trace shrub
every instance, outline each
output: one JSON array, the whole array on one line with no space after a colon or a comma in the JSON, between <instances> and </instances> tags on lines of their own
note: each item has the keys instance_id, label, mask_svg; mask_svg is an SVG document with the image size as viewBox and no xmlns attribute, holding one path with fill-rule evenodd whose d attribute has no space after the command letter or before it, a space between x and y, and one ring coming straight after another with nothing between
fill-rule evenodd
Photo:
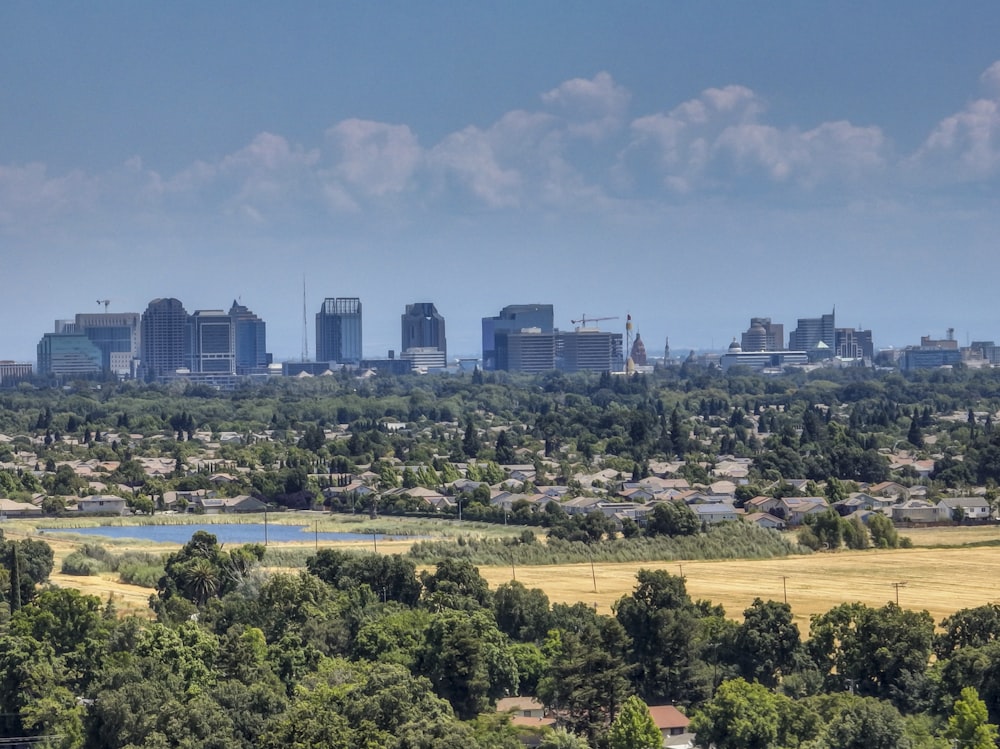
<instances>
[{"instance_id":1,"label":"shrub","mask_svg":"<svg viewBox=\"0 0 1000 749\"><path fill-rule=\"evenodd\" d=\"M61 571L65 574L83 576L91 576L98 575L104 568L102 564L95 559L89 557L78 551L74 551L63 560Z\"/></svg>"},{"instance_id":2,"label":"shrub","mask_svg":"<svg viewBox=\"0 0 1000 749\"><path fill-rule=\"evenodd\" d=\"M135 562L124 562L119 565L118 572L120 581L124 583L150 588L155 588L159 580L164 574L164 568L162 564L153 565L143 564Z\"/></svg>"}]
</instances>

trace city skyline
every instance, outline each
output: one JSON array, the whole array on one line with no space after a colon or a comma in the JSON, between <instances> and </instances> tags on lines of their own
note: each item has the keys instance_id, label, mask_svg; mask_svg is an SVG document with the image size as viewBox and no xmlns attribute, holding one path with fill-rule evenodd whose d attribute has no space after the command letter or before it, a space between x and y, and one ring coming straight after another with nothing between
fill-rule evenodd
<instances>
[{"instance_id":1,"label":"city skyline","mask_svg":"<svg viewBox=\"0 0 1000 749\"><path fill-rule=\"evenodd\" d=\"M94 299L111 299L111 312L141 312L148 300L174 293L191 309L213 309L236 295L266 321L275 361L300 357L302 276L311 316L324 297L346 294L366 300L365 356L398 348L399 309L408 301L432 298L448 321L449 356L480 351L479 319L515 300L555 304L560 330L582 316L632 316L651 356L669 335L673 351L723 347L746 328L747 315L766 315L792 329L798 317L838 307L841 323L874 330L878 347L903 347L954 328L959 341L1000 338L987 284L1000 273L1000 232L1000 5L976 0L956 6L925 2L751 7L737 2L561 6L515 2L496 7L448 2L420 8L399 2L379 4L220 5L104 6L9 3L0 8L0 192L0 255L6 303L0 313L0 358L32 360L38 339L56 316L98 311Z\"/></svg>"},{"instance_id":2,"label":"city skyline","mask_svg":"<svg viewBox=\"0 0 1000 749\"><path fill-rule=\"evenodd\" d=\"M795 317L797 327L787 327L784 321L756 315L744 316L743 326L749 318L750 328L741 331L738 321L729 336L708 346L674 348L672 358L684 358L689 351L722 353L738 345L749 351L779 350L812 351L818 348L830 349L831 355L858 359L849 352L862 350L861 335L866 343L865 358L869 360L880 350L945 345L956 348L972 342L994 341L999 335L959 341L954 328L946 328L942 334L916 334L900 346L881 346L876 330L840 326L833 312L815 311L815 316ZM190 356L200 348L188 340L200 317L225 319L232 328L232 345L236 344L238 324L251 324L253 329L240 336L244 352L254 363L239 361L241 369L263 368L270 362L275 341L264 332L268 322L236 299L228 311L192 307L189 314L182 298L159 297L144 304L142 313L109 310L96 313L75 313L74 319L54 318L52 328L41 332L42 338L69 331L81 334L85 327L121 326L123 318L135 318L135 336L141 328L164 325L146 318L150 310L170 309L170 316L180 316L169 326L175 333L173 368L192 367ZM289 357L273 357L274 363L335 361L355 365L362 359L384 359L390 352L397 358L406 350L399 338L386 349L374 349L361 334L362 318L367 331L370 311L384 306L377 303L367 305L358 297L325 297L316 315L307 315L304 341L308 340L308 350ZM626 324L630 324L633 339L643 332L632 316L573 319L567 327L559 327L554 305L541 302L521 302L504 305L499 315L477 318L482 334L477 348L447 354L448 363L470 357L480 358L484 370L498 369L495 360L497 336L503 331L515 333L525 329L566 334L581 329L597 330L627 339ZM339 356L323 356L331 346L341 348L341 323L337 323L335 338L323 345L320 338L331 335L316 328L322 318L336 319L344 315L355 320L347 349ZM406 331L410 315L436 317L442 336L447 315L442 314L432 300L404 303L395 323ZM139 341L143 350L137 354L144 370L152 366L159 375L161 366L142 359L151 344L146 337ZM663 349L655 343L648 346L643 346L650 359L662 359ZM34 361L38 356L36 339L36 356L20 359L0 355L0 361ZM763 325L774 331L777 337L769 340ZM127 364L118 364L119 374L128 370ZM232 370L236 370L238 362L234 357ZM128 351L128 346L112 350ZM111 300L98 300L102 306ZM230 350L230 358L239 355Z\"/></svg>"}]
</instances>

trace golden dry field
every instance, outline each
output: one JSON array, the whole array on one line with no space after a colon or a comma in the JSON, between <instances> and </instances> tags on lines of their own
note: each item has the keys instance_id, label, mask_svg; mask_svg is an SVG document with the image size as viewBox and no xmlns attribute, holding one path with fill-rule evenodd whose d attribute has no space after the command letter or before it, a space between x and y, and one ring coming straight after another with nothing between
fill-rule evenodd
<instances>
[{"instance_id":1,"label":"golden dry field","mask_svg":"<svg viewBox=\"0 0 1000 749\"><path fill-rule=\"evenodd\" d=\"M1000 540L1000 526L901 530L915 543L913 549L893 550L844 551L765 560L613 563L578 564L514 568L516 579L527 586L542 588L553 602L596 604L600 612L609 613L614 602L632 591L639 568L665 569L674 574L684 574L690 596L722 604L730 617L738 618L755 597L783 601L785 588L797 623L805 632L811 615L823 612L840 603L856 600L875 607L897 598L894 583L906 583L899 588L899 603L906 608L927 609L937 621L959 609L1000 600L1000 547L973 545ZM111 595L120 611L145 612L151 589L122 584L112 572L90 578L61 574L61 560L81 542L47 534L43 537L53 548L57 559L51 581L60 586L73 587L106 600ZM111 541L104 544L116 553L131 549L170 552L178 545ZM479 568L492 587L510 581L513 573L509 566ZM383 553L402 553L412 544L411 540L379 541L378 550ZM37 536L33 527L4 528L9 537ZM371 549L372 543L351 542L342 544L320 543L324 546ZM311 548L311 543L277 544L285 548ZM286 515L285 522L296 522Z\"/></svg>"}]
</instances>

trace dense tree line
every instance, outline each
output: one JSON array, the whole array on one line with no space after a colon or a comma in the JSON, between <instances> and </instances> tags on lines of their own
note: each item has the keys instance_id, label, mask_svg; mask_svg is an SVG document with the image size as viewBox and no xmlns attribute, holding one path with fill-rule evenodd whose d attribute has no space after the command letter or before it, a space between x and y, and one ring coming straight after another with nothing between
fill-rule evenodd
<instances>
[{"instance_id":1,"label":"dense tree line","mask_svg":"<svg viewBox=\"0 0 1000 749\"><path fill-rule=\"evenodd\" d=\"M0 629L0 716L6 736L46 736L50 746L120 749L127 747L447 747L512 749L521 746L518 730L492 707L502 695L534 694L559 715L564 732L546 734L544 747L653 747L646 704L677 704L690 712L702 747L945 747L953 739L990 747L1000 715L1000 607L994 604L957 612L936 626L928 614L889 604L879 608L846 603L813 618L808 639L802 639L787 604L757 599L734 622L719 605L690 599L683 578L662 571L640 570L634 590L603 616L585 604L552 604L544 593L513 581L491 590L469 561L447 557L422 573L406 557L321 550L300 574L263 572L257 546L223 550L211 534L199 532L168 560L152 604L156 620L117 616L112 605L74 591L42 586L52 563L41 542L4 542L6 579L32 574L30 586L1 588L5 618Z\"/></svg>"},{"instance_id":2,"label":"dense tree line","mask_svg":"<svg viewBox=\"0 0 1000 749\"><path fill-rule=\"evenodd\" d=\"M76 458L118 461L120 466L105 478L111 493L123 486L137 512L152 512L166 489L209 489L211 471L230 471L235 480L217 490L231 494L253 494L274 504L300 509L324 501L333 509L359 510L358 501L321 500L320 491L366 468L378 474L377 489L426 487L436 489L460 476L455 464L470 464L473 479L495 484L507 476L501 466L524 462L536 473L532 485L563 484L576 495L589 489L575 484L574 474L608 467L636 480L648 475L650 460L680 461L679 474L693 482L707 482L709 469L720 454L754 458L747 491L762 492L784 477L873 483L890 478L911 485L918 477L905 467L892 474L884 452L903 444L915 458L935 458L930 493L1000 483L1000 435L991 422L1000 405L1000 375L991 370L884 374L861 369L825 369L770 378L732 369L728 374L688 364L631 377L552 373L531 377L494 372L472 376L381 377L360 381L345 373L311 381L274 380L227 393L191 386L160 387L133 383L76 383L65 389L36 389L28 385L0 391L0 430L14 439L0 447L0 462L11 462L15 452L35 454L34 470L0 470L0 494L23 499L41 491L51 496L44 509L59 512L59 497L86 492L87 483L60 462ZM189 467L202 450L202 440L232 431L241 441L222 445L211 462ZM167 457L176 464L173 476L151 479L134 459L141 456ZM502 519L470 491L459 499L463 511L486 520ZM378 511L407 513L427 510L421 502L404 494L385 501Z\"/></svg>"}]
</instances>

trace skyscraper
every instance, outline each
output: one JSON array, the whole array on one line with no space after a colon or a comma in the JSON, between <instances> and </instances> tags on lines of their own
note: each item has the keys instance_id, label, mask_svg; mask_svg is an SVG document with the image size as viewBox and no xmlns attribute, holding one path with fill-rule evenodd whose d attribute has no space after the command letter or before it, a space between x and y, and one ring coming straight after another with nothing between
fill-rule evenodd
<instances>
[{"instance_id":1,"label":"skyscraper","mask_svg":"<svg viewBox=\"0 0 1000 749\"><path fill-rule=\"evenodd\" d=\"M82 375L99 375L102 371L102 351L82 332L55 332L44 334L37 347L37 370L39 374L65 376Z\"/></svg>"},{"instance_id":2,"label":"skyscraper","mask_svg":"<svg viewBox=\"0 0 1000 749\"><path fill-rule=\"evenodd\" d=\"M783 324L772 323L770 317L755 317L751 319L750 328L741 335L741 349L745 352L768 351L778 351L784 349L784 341Z\"/></svg>"},{"instance_id":3,"label":"skyscraper","mask_svg":"<svg viewBox=\"0 0 1000 749\"><path fill-rule=\"evenodd\" d=\"M835 312L816 318L800 318L797 322L797 327L789 336L789 349L795 351L804 351L811 357L830 355L835 345Z\"/></svg>"},{"instance_id":4,"label":"skyscraper","mask_svg":"<svg viewBox=\"0 0 1000 749\"><path fill-rule=\"evenodd\" d=\"M235 362L237 374L247 374L265 369L271 362L271 356L266 351L266 323L245 306L238 304L235 299L229 311L229 315L233 322L235 346Z\"/></svg>"},{"instance_id":5,"label":"skyscraper","mask_svg":"<svg viewBox=\"0 0 1000 749\"><path fill-rule=\"evenodd\" d=\"M519 305L509 305L503 308L498 316L482 318L482 334L483 368L487 370L503 369L498 354L501 335L528 329L536 329L543 333L554 333L554 319L553 306L549 304L521 304Z\"/></svg>"},{"instance_id":6,"label":"skyscraper","mask_svg":"<svg viewBox=\"0 0 1000 749\"><path fill-rule=\"evenodd\" d=\"M101 313L78 313L75 317L74 329L85 334L102 351L102 365L105 372L121 377L127 377L133 375L133 361L140 358L140 313L107 312Z\"/></svg>"},{"instance_id":7,"label":"skyscraper","mask_svg":"<svg viewBox=\"0 0 1000 749\"><path fill-rule=\"evenodd\" d=\"M593 328L578 328L573 332L560 332L558 336L562 355L558 368L567 372L589 371L596 372L615 372L623 370L623 334L603 331Z\"/></svg>"},{"instance_id":8,"label":"skyscraper","mask_svg":"<svg viewBox=\"0 0 1000 749\"><path fill-rule=\"evenodd\" d=\"M447 348L445 330L445 320L438 312L434 304L429 302L407 304L404 313L401 317L401 352L416 348L427 349L436 349L444 354L445 361L447 361Z\"/></svg>"},{"instance_id":9,"label":"skyscraper","mask_svg":"<svg viewBox=\"0 0 1000 749\"><path fill-rule=\"evenodd\" d=\"M174 373L177 369L190 368L190 335L188 323L188 316L181 302L174 298L160 298L151 301L142 316L140 337L141 365L145 379L152 380L163 375Z\"/></svg>"},{"instance_id":10,"label":"skyscraper","mask_svg":"<svg viewBox=\"0 0 1000 749\"><path fill-rule=\"evenodd\" d=\"M359 298L326 298L316 316L316 360L344 363L358 363L362 357L362 306Z\"/></svg>"},{"instance_id":11,"label":"skyscraper","mask_svg":"<svg viewBox=\"0 0 1000 749\"><path fill-rule=\"evenodd\" d=\"M190 355L190 368L193 373L235 374L235 339L233 318L222 310L198 310L189 317L191 350Z\"/></svg>"}]
</instances>

